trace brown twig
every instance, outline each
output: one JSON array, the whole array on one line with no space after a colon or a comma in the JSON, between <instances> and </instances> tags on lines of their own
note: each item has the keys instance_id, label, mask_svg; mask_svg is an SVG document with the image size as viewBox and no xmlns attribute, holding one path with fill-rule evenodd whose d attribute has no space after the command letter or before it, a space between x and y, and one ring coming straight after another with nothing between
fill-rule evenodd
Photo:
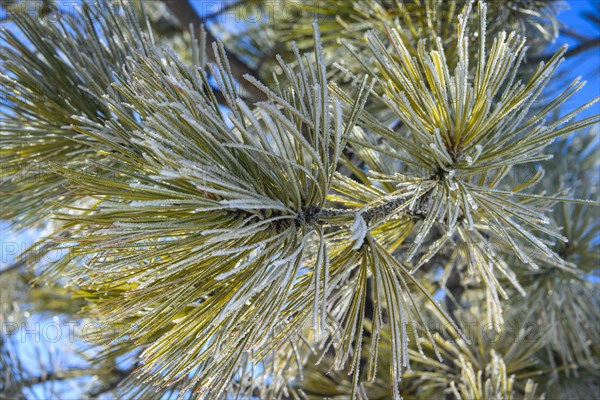
<instances>
[{"instance_id":1,"label":"brown twig","mask_svg":"<svg viewBox=\"0 0 600 400\"><path fill-rule=\"evenodd\" d=\"M264 94L253 85L244 85L245 79L242 77L247 74L254 76L256 75L256 71L243 62L234 54L228 52L228 58L232 74L239 84L243 86L243 92L247 94L248 99L252 101L256 101L263 98ZM198 15L188 0L165 0L165 4L182 25L187 27L191 25L195 28L205 25L205 20ZM214 35L206 28L206 38L209 43L217 41ZM212 62L216 61L214 54L209 51L207 55Z\"/></svg>"},{"instance_id":2,"label":"brown twig","mask_svg":"<svg viewBox=\"0 0 600 400\"><path fill-rule=\"evenodd\" d=\"M570 58L585 52L592 49L596 47L600 47L600 37L597 38L589 39L568 50L564 55L565 58ZM542 55L533 57L528 60L528 63L535 64L540 62L549 60L554 54L544 54Z\"/></svg>"},{"instance_id":3,"label":"brown twig","mask_svg":"<svg viewBox=\"0 0 600 400\"><path fill-rule=\"evenodd\" d=\"M577 40L581 42L583 42L589 40L590 38L573 30L566 28L561 28L560 30L560 34Z\"/></svg>"},{"instance_id":4,"label":"brown twig","mask_svg":"<svg viewBox=\"0 0 600 400\"><path fill-rule=\"evenodd\" d=\"M1 270L0 271L0 276L9 273L18 269L19 269L26 264L26 262L22 260L17 262L16 262L10 266Z\"/></svg>"}]
</instances>

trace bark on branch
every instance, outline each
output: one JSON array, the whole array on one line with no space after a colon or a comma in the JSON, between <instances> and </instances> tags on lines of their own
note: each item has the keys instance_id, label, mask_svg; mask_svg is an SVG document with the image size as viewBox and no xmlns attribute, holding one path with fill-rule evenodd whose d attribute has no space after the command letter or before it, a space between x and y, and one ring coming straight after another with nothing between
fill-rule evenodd
<instances>
[{"instance_id":1,"label":"bark on branch","mask_svg":"<svg viewBox=\"0 0 600 400\"><path fill-rule=\"evenodd\" d=\"M580 43L576 46L568 50L563 56L567 59L583 53L596 47L600 47L600 37L597 38L589 39ZM552 58L553 54L543 54L529 59L528 63L532 64L536 64L543 61L547 61Z\"/></svg>"},{"instance_id":2,"label":"bark on branch","mask_svg":"<svg viewBox=\"0 0 600 400\"><path fill-rule=\"evenodd\" d=\"M248 100L256 101L264 97L264 94L253 85L248 85L243 77L246 74L256 76L256 71L247 65L234 54L228 52L228 58L232 74L234 77L243 88L243 92L247 94ZM191 24L196 29L205 24L204 19L199 16L188 0L164 0L165 4L184 27L187 27ZM212 43L218 40L206 27L206 38L208 43ZM207 55L212 62L215 62L215 55L209 50Z\"/></svg>"}]
</instances>

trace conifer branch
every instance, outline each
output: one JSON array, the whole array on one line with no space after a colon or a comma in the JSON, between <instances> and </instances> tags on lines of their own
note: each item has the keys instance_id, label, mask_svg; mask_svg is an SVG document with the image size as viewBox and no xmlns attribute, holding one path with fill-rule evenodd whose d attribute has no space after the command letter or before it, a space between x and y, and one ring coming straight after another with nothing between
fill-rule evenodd
<instances>
[{"instance_id":1,"label":"conifer branch","mask_svg":"<svg viewBox=\"0 0 600 400\"><path fill-rule=\"evenodd\" d=\"M112 390L122 397L237 398L323 397L374 398L390 397L536 399L540 388L558 394L556 383L577 366L582 386L573 398L588 398L598 354L598 306L588 274L597 272L598 258L596 184L589 171L597 171L597 140L590 134L566 141L566 135L600 123L598 115L576 120L577 112L594 105L598 98L567 114L557 112L584 84L577 80L549 99L542 97L566 53L564 48L536 67L523 70L528 45L538 48L558 30L553 4L540 0L510 6L503 12L483 2L351 0L300 3L296 25L275 16L241 43L226 42L239 58L226 54L224 43L214 41L211 56L205 55L205 34L180 53L165 46L153 29L144 30L126 4L101 0L99 6L85 3L71 14L45 20L26 15L16 21L20 34L4 29L0 34L2 124L2 218L33 228L51 219L48 236L26 253L39 257L21 259L0 273L3 295L21 275L4 275L31 259L37 282L70 286L60 290L86 300L85 315L119 332L115 338L105 332L94 366L120 365L122 355L131 355L135 369L88 370L100 381L87 393L93 395ZM261 82L243 61L260 59L274 42L281 44L282 55L261 65L261 74L273 72L274 82ZM506 329L513 319L528 322L498 341L483 336L490 331L469 329L471 321ZM166 3L184 24L203 22L188 1ZM19 360L3 348L0 363L9 366L18 394ZM0 318L12 322L16 307L10 292ZM259 100L245 98L240 78L245 77ZM49 310L58 299L32 292ZM544 332L530 344L516 339L536 334L536 326ZM81 304L71 300L54 310L72 310ZM29 175L31 164L44 162L39 175ZM56 249L65 251L50 261L47 255ZM584 190L565 191L584 180ZM567 152L552 142L569 143ZM555 373L551 383L543 373Z\"/></svg>"}]
</instances>

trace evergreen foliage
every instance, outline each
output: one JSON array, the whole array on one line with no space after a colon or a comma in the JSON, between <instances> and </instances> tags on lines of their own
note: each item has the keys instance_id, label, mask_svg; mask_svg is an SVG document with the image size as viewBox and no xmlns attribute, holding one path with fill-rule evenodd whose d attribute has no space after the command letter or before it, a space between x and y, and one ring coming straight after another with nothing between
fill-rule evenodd
<instances>
[{"instance_id":1,"label":"evergreen foliage","mask_svg":"<svg viewBox=\"0 0 600 400\"><path fill-rule=\"evenodd\" d=\"M1 217L18 230L44 229L41 239L1 274L2 303L0 321L18 322L32 313L58 314L102 323L93 347L78 350L87 367L54 371L37 380L23 366L10 335L2 336L0 392L9 397L27 397L34 386L45 381L91 378L82 395L127 398L417 398L490 399L589 398L598 391L599 309L598 298L598 115L578 118L597 98L573 110L564 105L585 84L580 79L550 91L567 48L546 57L546 47L559 33L557 13L564 4L556 1L342 1L277 3L295 14L276 13L241 32L221 34L222 41L209 44L203 26L186 29L162 13L173 4L154 2L127 3L102 1L66 12L44 3L42 16L19 11L16 3L0 31L2 108ZM274 2L242 1L232 8L236 13L249 4L264 12ZM231 54L246 62L253 75L241 73ZM229 28L217 23L211 29L221 33Z\"/></svg>"}]
</instances>

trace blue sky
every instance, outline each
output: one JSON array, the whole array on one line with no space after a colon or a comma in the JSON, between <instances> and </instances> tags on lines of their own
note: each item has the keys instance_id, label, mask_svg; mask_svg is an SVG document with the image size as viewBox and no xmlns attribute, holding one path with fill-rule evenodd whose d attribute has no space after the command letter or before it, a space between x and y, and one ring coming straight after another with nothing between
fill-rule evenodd
<instances>
[{"instance_id":1,"label":"blue sky","mask_svg":"<svg viewBox=\"0 0 600 400\"><path fill-rule=\"evenodd\" d=\"M559 71L563 73L572 80L581 75L587 82L586 86L568 101L565 105L569 110L594 98L600 95L600 48L596 48L587 52L583 55L568 59L564 62ZM590 37L596 37L600 36L600 25L591 23L581 16L581 12L588 12L592 13L597 12L597 8L594 7L594 3L598 4L600 1L580 0L567 1L570 9L564 10L559 16L560 21L573 30ZM600 104L597 103L592 107L584 112L581 116L588 116L600 114ZM554 45L557 48L566 43L571 45L575 43L572 39L561 35Z\"/></svg>"}]
</instances>

